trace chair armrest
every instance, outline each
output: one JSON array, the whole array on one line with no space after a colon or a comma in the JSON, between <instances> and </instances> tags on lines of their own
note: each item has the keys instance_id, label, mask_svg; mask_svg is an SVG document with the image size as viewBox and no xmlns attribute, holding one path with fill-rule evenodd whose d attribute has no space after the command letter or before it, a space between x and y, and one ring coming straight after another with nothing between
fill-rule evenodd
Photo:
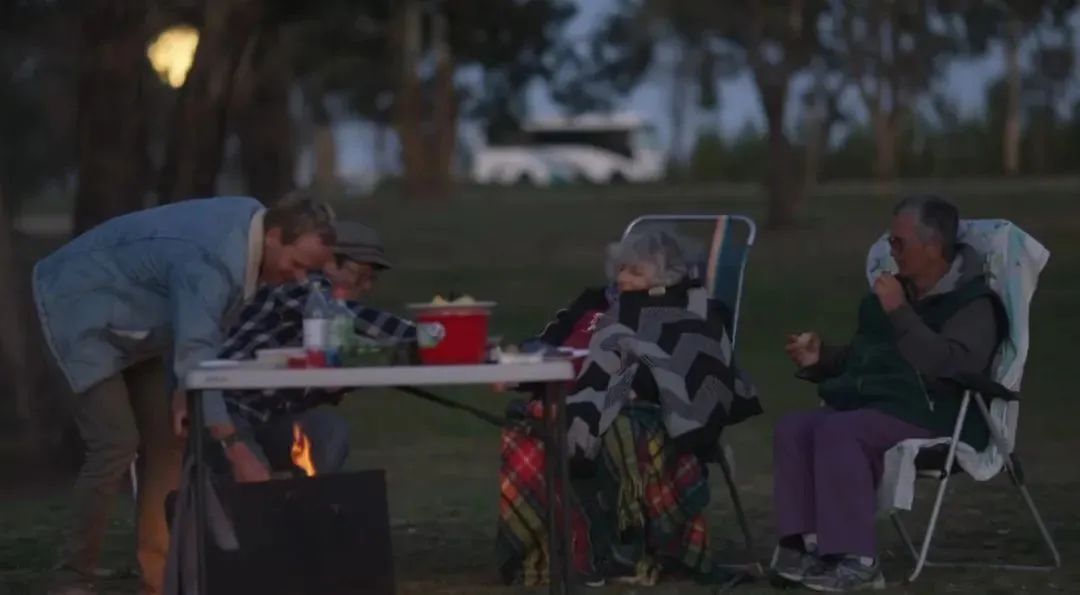
<instances>
[{"instance_id":1,"label":"chair armrest","mask_svg":"<svg viewBox=\"0 0 1080 595\"><path fill-rule=\"evenodd\" d=\"M993 380L985 374L969 373L957 373L952 376L940 379L941 381L955 385L965 390L972 390L990 399L1002 399L1008 401L1014 401L1019 399L1019 394L1006 388Z\"/></svg>"}]
</instances>

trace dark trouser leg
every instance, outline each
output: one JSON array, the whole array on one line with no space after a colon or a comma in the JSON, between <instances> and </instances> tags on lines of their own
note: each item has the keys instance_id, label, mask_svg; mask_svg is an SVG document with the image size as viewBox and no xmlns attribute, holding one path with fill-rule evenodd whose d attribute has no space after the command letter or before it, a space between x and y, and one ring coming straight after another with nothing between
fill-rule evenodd
<instances>
[{"instance_id":1,"label":"dark trouser leg","mask_svg":"<svg viewBox=\"0 0 1080 595\"><path fill-rule=\"evenodd\" d=\"M814 482L814 432L817 426L826 420L835 411L823 408L818 410L803 411L787 414L778 421L774 429L773 461L774 495L773 501L778 537L783 538L811 533L817 530L815 517L816 513Z\"/></svg>"},{"instance_id":2,"label":"dark trouser leg","mask_svg":"<svg viewBox=\"0 0 1080 595\"><path fill-rule=\"evenodd\" d=\"M816 427L814 434L814 488L816 495L816 518L819 548L822 555L837 554L872 557L876 555L875 520L877 502L876 489L881 473L884 453L900 441L912 438L928 438L931 434L924 429L872 409L834 413Z\"/></svg>"},{"instance_id":3,"label":"dark trouser leg","mask_svg":"<svg viewBox=\"0 0 1080 595\"><path fill-rule=\"evenodd\" d=\"M63 564L83 575L91 576L98 565L104 538L122 477L135 456L140 441L127 387L121 375L114 375L83 393L75 395L74 418L86 447L85 459L75 483L73 509L62 551Z\"/></svg>"}]
</instances>

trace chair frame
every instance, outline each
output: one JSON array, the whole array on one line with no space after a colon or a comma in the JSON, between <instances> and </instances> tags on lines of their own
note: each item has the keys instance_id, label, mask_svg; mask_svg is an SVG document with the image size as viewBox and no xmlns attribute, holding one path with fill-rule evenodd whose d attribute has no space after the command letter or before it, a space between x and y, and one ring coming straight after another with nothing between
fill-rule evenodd
<instances>
[{"instance_id":1,"label":"chair frame","mask_svg":"<svg viewBox=\"0 0 1080 595\"><path fill-rule=\"evenodd\" d=\"M735 301L733 308L731 336L732 351L735 351L745 274L750 252L757 237L757 226L752 218L739 214L710 214L697 213L677 215L646 215L636 218L627 225L623 234L624 238L631 234L637 226L643 223L670 222L716 221L721 218L738 221L746 225L749 230L745 251L739 263L739 270ZM719 450L716 461L721 468L744 540L744 546L751 566L758 566L754 561L754 541L735 481L731 463L728 459L729 453L734 457L733 450L721 439L718 444ZM731 568L746 568L746 565L722 565Z\"/></svg>"},{"instance_id":2,"label":"chair frame","mask_svg":"<svg viewBox=\"0 0 1080 595\"><path fill-rule=\"evenodd\" d=\"M1061 567L1061 558L1056 545L1026 485L1020 461L999 429L988 408L982 393L967 387L963 395L960 409L943 466L932 475L926 475L924 471L920 471L920 477L938 478L939 483L932 512L920 547L916 547L896 510L890 511L890 519L916 565L906 580L910 583L917 579L925 567L983 568L1032 571L1049 571ZM1004 464L1012 483L1019 491L1039 530L1044 544L1052 559L1052 563L1039 565L1004 564L971 562L944 562L928 560L929 552L937 526L947 487L956 459L957 446L972 402L974 402L990 430L992 443L1003 453L1007 453Z\"/></svg>"},{"instance_id":3,"label":"chair frame","mask_svg":"<svg viewBox=\"0 0 1080 595\"><path fill-rule=\"evenodd\" d=\"M730 215L724 214L708 214L696 213L681 215L647 215L636 218L627 225L623 234L624 238L632 232L637 225L648 222L666 222L714 221L722 217L742 222L748 227L749 233L746 245L747 249L739 264L739 272L736 299L733 310L731 336L732 348L735 349L744 284L744 279L750 251L756 241L757 227L753 219L747 216L739 214Z\"/></svg>"},{"instance_id":4,"label":"chair frame","mask_svg":"<svg viewBox=\"0 0 1080 595\"><path fill-rule=\"evenodd\" d=\"M947 447L945 459L939 468L936 464L931 468L920 468L917 461L917 478L937 479L939 483L926 530L920 545L916 546L902 521L898 510L890 510L888 515L914 562L914 567L907 579L908 583L916 581L925 567L982 568L1017 570L1052 570L1061 566L1061 558L1056 545L1027 487L1020 460L1014 451L1010 440L1004 436L999 422L993 418L987 405L987 400L1018 401L1019 395L1005 388L986 375L966 375L958 378L946 379L959 385L962 390L961 406L951 436L946 443ZM957 470L956 459L957 450L972 402L990 430L991 444L998 449L1004 458L1003 465L1012 483L1018 490L1038 528L1044 545L1051 558L1050 564L1008 564L965 561L929 561L929 551L936 531L950 476ZM973 224L980 220L966 220ZM868 261L874 250L872 245ZM995 476L1001 473L1000 468Z\"/></svg>"}]
</instances>

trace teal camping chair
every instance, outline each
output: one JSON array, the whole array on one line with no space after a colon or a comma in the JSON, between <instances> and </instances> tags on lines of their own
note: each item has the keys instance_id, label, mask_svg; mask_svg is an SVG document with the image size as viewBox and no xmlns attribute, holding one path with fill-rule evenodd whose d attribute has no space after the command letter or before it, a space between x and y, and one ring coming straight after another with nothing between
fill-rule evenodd
<instances>
[{"instance_id":1,"label":"teal camping chair","mask_svg":"<svg viewBox=\"0 0 1080 595\"><path fill-rule=\"evenodd\" d=\"M736 347L741 302L745 271L750 251L756 238L756 226L753 220L743 215L694 214L690 215L648 215L637 218L627 226L624 235L653 231L668 231L687 241L689 250L690 278L701 282L713 299L717 299L727 307L732 319L726 321L730 334L733 352ZM753 561L753 539L734 479L734 451L721 438L712 462L717 463L722 471L745 542L745 546L749 559Z\"/></svg>"}]
</instances>

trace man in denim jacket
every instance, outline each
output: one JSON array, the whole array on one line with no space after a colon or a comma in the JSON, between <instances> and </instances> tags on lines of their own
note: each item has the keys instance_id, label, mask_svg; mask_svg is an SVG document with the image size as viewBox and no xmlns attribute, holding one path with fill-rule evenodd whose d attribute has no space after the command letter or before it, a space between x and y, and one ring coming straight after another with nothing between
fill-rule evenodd
<instances>
[{"instance_id":1,"label":"man in denim jacket","mask_svg":"<svg viewBox=\"0 0 1080 595\"><path fill-rule=\"evenodd\" d=\"M183 385L186 373L202 361L216 358L224 340L223 329L260 284L287 283L323 266L330 258L335 238L332 212L325 205L303 197L290 197L267 209L256 199L239 197L192 200L133 213L110 220L78 237L37 263L32 274L34 296L44 335L58 365L76 395L72 411L88 451L75 485L75 505L53 593L90 593L110 513L121 478L139 448L138 557L144 594L160 592L168 541L163 499L178 481L182 444L179 438L186 413ZM207 393L204 400L208 430L223 445L237 480L250 481L269 476L265 466L234 436L235 432L220 393ZM170 425L169 394L173 395L173 429Z\"/></svg>"},{"instance_id":2,"label":"man in denim jacket","mask_svg":"<svg viewBox=\"0 0 1080 595\"><path fill-rule=\"evenodd\" d=\"M391 268L378 234L369 227L355 222L338 221L334 260L320 272L311 274L307 282L261 287L242 310L237 323L230 330L219 357L223 359L252 360L260 350L287 347L300 347L303 342L303 308L313 288L329 294L332 288L343 291L347 312L352 317L355 334L371 340L415 346L416 324L383 310L363 305L361 301L373 288L377 274ZM339 403L345 391L329 391L318 389L281 389L269 390L225 391L224 397L235 425L251 449L276 471L293 470L292 451L295 424L310 440L310 462L318 474L338 472L344 466L349 450L348 425L342 415L324 404Z\"/></svg>"}]
</instances>

